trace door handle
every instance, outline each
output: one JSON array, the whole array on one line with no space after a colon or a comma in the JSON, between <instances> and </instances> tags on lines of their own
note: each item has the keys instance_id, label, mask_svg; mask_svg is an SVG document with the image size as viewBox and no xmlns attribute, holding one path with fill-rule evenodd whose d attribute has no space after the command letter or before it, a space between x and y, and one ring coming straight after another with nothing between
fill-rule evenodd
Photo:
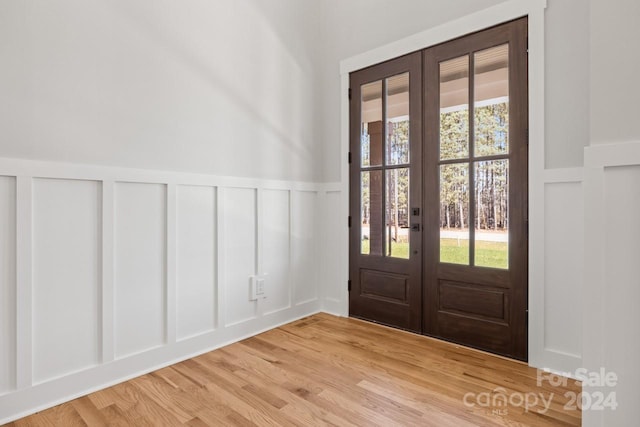
<instances>
[{"instance_id":1,"label":"door handle","mask_svg":"<svg viewBox=\"0 0 640 427\"><path fill-rule=\"evenodd\" d=\"M411 231L420 231L420 224L418 223L412 223L410 229L411 227Z\"/></svg>"}]
</instances>

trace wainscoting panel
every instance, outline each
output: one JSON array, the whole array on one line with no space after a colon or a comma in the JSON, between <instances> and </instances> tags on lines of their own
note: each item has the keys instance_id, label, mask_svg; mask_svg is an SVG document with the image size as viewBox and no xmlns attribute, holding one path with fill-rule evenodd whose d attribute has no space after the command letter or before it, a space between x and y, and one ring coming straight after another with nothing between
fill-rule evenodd
<instances>
[{"instance_id":1,"label":"wainscoting panel","mask_svg":"<svg viewBox=\"0 0 640 427\"><path fill-rule=\"evenodd\" d=\"M320 270L324 251L323 232L337 233L336 226L326 226L323 205L330 184L279 181L0 158L0 424L239 340L320 311L323 306L319 286L338 273ZM250 301L249 276L266 273L266 300Z\"/></svg>"},{"instance_id":2,"label":"wainscoting panel","mask_svg":"<svg viewBox=\"0 0 640 427\"><path fill-rule=\"evenodd\" d=\"M316 237L320 237L318 232L321 227L319 220L317 192L298 191L293 193L292 206L292 242L293 296L294 304L301 304L318 299L317 281L316 277L319 265L319 246Z\"/></svg>"},{"instance_id":3,"label":"wainscoting panel","mask_svg":"<svg viewBox=\"0 0 640 427\"><path fill-rule=\"evenodd\" d=\"M33 381L38 383L90 367L99 362L100 340L100 312L99 307L100 273L101 189L99 181L51 179L34 179L33 185Z\"/></svg>"},{"instance_id":4,"label":"wainscoting panel","mask_svg":"<svg viewBox=\"0 0 640 427\"><path fill-rule=\"evenodd\" d=\"M7 393L15 388L16 380L15 366L16 362L16 179L12 177L0 176L0 395Z\"/></svg>"},{"instance_id":5,"label":"wainscoting panel","mask_svg":"<svg viewBox=\"0 0 640 427\"><path fill-rule=\"evenodd\" d=\"M328 191L325 195L322 208L323 222L324 229L322 235L322 244L325 249L324 253L322 270L323 272L323 281L321 286L325 302L332 308L331 312L341 315L342 311L337 307L342 299L346 297L347 284L341 273L341 264L345 259L348 252L340 238L340 230L346 227L347 219L341 210L341 193L338 191Z\"/></svg>"},{"instance_id":6,"label":"wainscoting panel","mask_svg":"<svg viewBox=\"0 0 640 427\"><path fill-rule=\"evenodd\" d=\"M166 323L165 311L166 289L166 185L162 184L128 183L120 182L115 184L115 276L115 350L116 358L120 358L156 347L165 343Z\"/></svg>"},{"instance_id":7,"label":"wainscoting panel","mask_svg":"<svg viewBox=\"0 0 640 427\"><path fill-rule=\"evenodd\" d=\"M545 184L545 248L544 315L545 322L544 331L544 349L550 351L566 355L579 361L582 351L582 336L581 332L582 316L582 296L584 261L584 198L581 182L559 182ZM578 369L579 364L572 369Z\"/></svg>"},{"instance_id":8,"label":"wainscoting panel","mask_svg":"<svg viewBox=\"0 0 640 427\"><path fill-rule=\"evenodd\" d=\"M606 314L602 322L603 333L601 344L603 350L603 366L610 372L615 372L619 380L615 389L604 389L605 393L615 391L619 408L614 411L606 411L603 425L610 426L636 425L638 417L637 405L640 398L640 366L640 309L640 222L637 215L640 210L640 163L636 157L633 161L638 163L632 165L604 168L604 222L600 225L604 230L604 281L601 286L603 308ZM640 142L636 147L640 153Z\"/></svg>"},{"instance_id":9,"label":"wainscoting panel","mask_svg":"<svg viewBox=\"0 0 640 427\"><path fill-rule=\"evenodd\" d=\"M226 188L224 192L223 211L223 221L225 230L224 245L223 249L225 260L224 273L225 279L222 284L224 288L226 312L225 326L231 326L253 319L257 316L257 301L249 301L249 276L257 274L256 258L257 216L256 190L243 188Z\"/></svg>"},{"instance_id":10,"label":"wainscoting panel","mask_svg":"<svg viewBox=\"0 0 640 427\"><path fill-rule=\"evenodd\" d=\"M177 336L179 340L215 329L217 300L216 278L217 274L216 257L216 225L217 221L216 188L207 186L177 186L176 194L177 206L176 220L177 270L176 292L177 310Z\"/></svg>"},{"instance_id":11,"label":"wainscoting panel","mask_svg":"<svg viewBox=\"0 0 640 427\"><path fill-rule=\"evenodd\" d=\"M545 169L534 186L530 182L530 188L541 188L541 194L529 200L529 295L528 307L529 347L529 366L565 373L571 377L582 364L582 318L581 295L584 277L584 194L584 173L582 168Z\"/></svg>"},{"instance_id":12,"label":"wainscoting panel","mask_svg":"<svg viewBox=\"0 0 640 427\"><path fill-rule=\"evenodd\" d=\"M266 297L263 304L265 314L270 314L291 307L291 283L289 275L290 269L291 242L290 223L290 192L281 190L262 190L262 215L263 237L262 245L263 261L263 271L266 275Z\"/></svg>"},{"instance_id":13,"label":"wainscoting panel","mask_svg":"<svg viewBox=\"0 0 640 427\"><path fill-rule=\"evenodd\" d=\"M615 393L616 410L593 411L583 411L583 426L617 426L636 425L638 418L637 404L640 399L640 320L638 305L640 301L640 266L638 255L640 251L640 224L637 213L640 208L640 140L595 144L585 148L585 274L583 296L583 367L590 372L596 372L604 368L608 374L616 374L617 380L615 387L587 383L583 387L586 396L600 393L608 398Z\"/></svg>"}]
</instances>

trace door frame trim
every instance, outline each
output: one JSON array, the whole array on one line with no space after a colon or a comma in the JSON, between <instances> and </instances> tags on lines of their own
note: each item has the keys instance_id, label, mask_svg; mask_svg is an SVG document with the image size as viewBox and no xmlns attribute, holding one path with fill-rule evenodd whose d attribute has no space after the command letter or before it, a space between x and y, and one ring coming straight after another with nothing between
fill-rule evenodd
<instances>
[{"instance_id":1,"label":"door frame trim","mask_svg":"<svg viewBox=\"0 0 640 427\"><path fill-rule=\"evenodd\" d=\"M391 43L340 61L341 87L341 136L341 198L340 209L341 217L347 218L349 214L349 166L348 162L349 142L349 73L422 49L522 17L528 16L528 33L529 59L528 63L529 115L529 262L528 276L529 280L528 362L530 366L544 368L544 362L557 355L554 351L545 348L544 337L544 282L545 262L544 257L545 203L545 158L544 59L544 13L547 6L547 0L511 0L465 16ZM345 227L339 230L342 253L339 278L346 284L349 276L349 229ZM339 314L348 316L349 302L347 287L345 285Z\"/></svg>"}]
</instances>

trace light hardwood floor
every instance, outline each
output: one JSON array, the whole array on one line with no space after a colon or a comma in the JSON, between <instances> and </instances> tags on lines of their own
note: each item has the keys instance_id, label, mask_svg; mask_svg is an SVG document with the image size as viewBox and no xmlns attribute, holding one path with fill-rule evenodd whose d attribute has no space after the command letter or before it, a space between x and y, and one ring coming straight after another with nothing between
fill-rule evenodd
<instances>
[{"instance_id":1,"label":"light hardwood floor","mask_svg":"<svg viewBox=\"0 0 640 427\"><path fill-rule=\"evenodd\" d=\"M553 387L547 382L537 385L536 370L520 363L451 344L357 320L318 314L289 324L245 340L58 406L12 423L16 426L64 426L87 425L143 426L184 425L194 426L247 425L428 426L581 425L581 412L563 407L569 401L565 393L580 393L580 387L570 380L567 387ZM542 401L527 410L519 403L528 397L530 402L541 396L552 400L546 412ZM485 399L503 394L512 403L501 407L502 399Z\"/></svg>"}]
</instances>

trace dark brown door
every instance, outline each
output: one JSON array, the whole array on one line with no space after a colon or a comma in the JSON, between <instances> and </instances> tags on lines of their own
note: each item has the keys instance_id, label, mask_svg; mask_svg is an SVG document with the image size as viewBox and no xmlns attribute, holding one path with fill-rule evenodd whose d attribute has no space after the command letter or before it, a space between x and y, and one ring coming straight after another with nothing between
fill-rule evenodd
<instances>
[{"instance_id":1,"label":"dark brown door","mask_svg":"<svg viewBox=\"0 0 640 427\"><path fill-rule=\"evenodd\" d=\"M418 52L352 74L350 78L351 96L350 121L351 168L350 173L350 223L350 315L417 332L422 332L422 304L421 257L422 237L420 231L421 189L422 91L421 56Z\"/></svg>"},{"instance_id":2,"label":"dark brown door","mask_svg":"<svg viewBox=\"0 0 640 427\"><path fill-rule=\"evenodd\" d=\"M424 50L424 79L425 141L424 158L425 178L424 333L523 360L527 358L527 145L528 121L526 19L522 19Z\"/></svg>"},{"instance_id":3,"label":"dark brown door","mask_svg":"<svg viewBox=\"0 0 640 427\"><path fill-rule=\"evenodd\" d=\"M351 144L350 315L426 334L523 360L527 358L527 190L528 95L527 90L527 19L523 18L351 74Z\"/></svg>"}]
</instances>

